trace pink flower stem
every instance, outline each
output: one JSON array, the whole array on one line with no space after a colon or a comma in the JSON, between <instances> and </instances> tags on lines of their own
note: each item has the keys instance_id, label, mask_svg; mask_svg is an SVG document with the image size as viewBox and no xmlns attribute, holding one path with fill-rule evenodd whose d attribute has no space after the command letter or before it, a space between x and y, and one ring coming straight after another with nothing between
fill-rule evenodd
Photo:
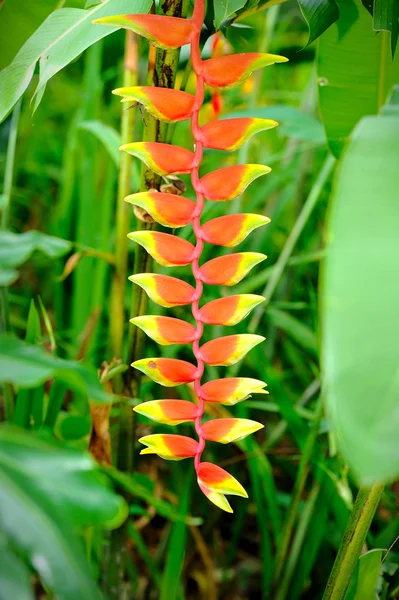
<instances>
[{"instance_id":1,"label":"pink flower stem","mask_svg":"<svg viewBox=\"0 0 399 600\"><path fill-rule=\"evenodd\" d=\"M199 342L203 332L203 326L199 306L199 301L202 295L203 287L200 274L199 261L203 248L203 237L200 219L204 204L204 198L199 177L199 167L202 161L203 149L201 130L198 120L199 111L203 103L204 97L204 80L202 74L202 61L200 53L200 35L204 18L204 0L196 0L192 20L194 31L191 42L191 56L193 68L196 75L196 90L194 108L191 121L191 125L195 146L195 155L193 167L191 171L191 181L196 194L196 207L193 218L193 229L196 240L194 256L192 263L192 270L196 285L196 291L192 307L192 312L196 325L196 332L193 344L193 353L197 362L197 370L194 382L194 390L199 402L197 414L195 421L195 428L199 439L199 443L194 462L195 469L198 470L205 443L201 422L204 411L204 401L201 394L201 379L204 369L204 363L201 357Z\"/></svg>"}]
</instances>

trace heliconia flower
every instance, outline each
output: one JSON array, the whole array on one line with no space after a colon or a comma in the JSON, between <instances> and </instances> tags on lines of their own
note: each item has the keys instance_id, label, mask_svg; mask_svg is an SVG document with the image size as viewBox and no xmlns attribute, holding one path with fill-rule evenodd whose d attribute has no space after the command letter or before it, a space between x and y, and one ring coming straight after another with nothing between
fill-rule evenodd
<instances>
[{"instance_id":1,"label":"heliconia flower","mask_svg":"<svg viewBox=\"0 0 399 600\"><path fill-rule=\"evenodd\" d=\"M135 142L122 145L119 149L128 153L138 158L148 166L151 170L160 175L166 175L182 173L189 173L192 168L194 157L194 153L182 147L156 142Z\"/></svg>"},{"instance_id":2,"label":"heliconia flower","mask_svg":"<svg viewBox=\"0 0 399 600\"><path fill-rule=\"evenodd\" d=\"M173 387L185 383L189 383L195 380L197 370L196 366L183 360L168 358L148 358L135 361L131 366L141 371L151 378L154 381L166 387Z\"/></svg>"},{"instance_id":3,"label":"heliconia flower","mask_svg":"<svg viewBox=\"0 0 399 600\"><path fill-rule=\"evenodd\" d=\"M125 201L142 208L149 213L154 220L165 227L177 228L189 224L192 220L195 207L195 203L185 197L166 193L149 191L133 194L126 197Z\"/></svg>"},{"instance_id":4,"label":"heliconia flower","mask_svg":"<svg viewBox=\"0 0 399 600\"><path fill-rule=\"evenodd\" d=\"M232 406L248 398L252 393L268 393L264 388L267 384L259 380L250 378L240 377L236 378L228 378L213 380L206 383L201 386L201 395L204 400L208 402L218 403L229 406Z\"/></svg>"},{"instance_id":5,"label":"heliconia flower","mask_svg":"<svg viewBox=\"0 0 399 600\"><path fill-rule=\"evenodd\" d=\"M187 458L194 457L197 451L198 446L198 442L189 437L172 434L154 434L140 438L138 442L145 444L147 447L141 450L140 454L156 454L162 458L168 460L181 460Z\"/></svg>"},{"instance_id":6,"label":"heliconia flower","mask_svg":"<svg viewBox=\"0 0 399 600\"><path fill-rule=\"evenodd\" d=\"M152 44L162 48L178 48L185 44L191 44L191 60L197 83L195 96L182 91L157 87L139 86L119 88L114 91L122 100L143 107L155 118L169 123L190 119L195 152L173 145L157 142L136 142L124 144L120 149L140 159L154 172L162 176L189 172L196 199L195 203L179 195L180 189L173 188L169 194L153 190L129 195L125 200L147 212L157 223L173 229L191 224L195 239L195 246L183 238L161 232L146 230L129 234L129 238L142 246L162 266L182 266L190 264L196 287L176 278L154 273L139 273L128 278L141 287L153 301L166 308L192 304L193 324L177 318L154 315L137 316L130 320L160 345L191 344L196 364L173 358L145 358L135 361L132 366L144 373L157 383L169 387L192 383L197 402L170 399L149 401L135 407L135 411L157 422L172 425L194 421L198 441L181 435L156 434L143 437L139 441L145 445L142 454L155 454L170 460L193 458L199 487L209 500L226 512L233 512L225 494L247 497L245 489L233 476L219 466L200 460L207 441L225 443L237 441L261 428L263 424L247 419L225 418L202 422L205 401L231 406L255 393L266 393L265 383L256 379L238 377L218 379L201 384L204 365L233 365L264 338L260 335L242 334L225 336L200 344L204 325L234 325L246 317L253 308L263 301L263 297L251 294L235 295L211 301L199 308L202 303L203 284L232 286L242 280L252 268L267 257L261 253L245 252L220 256L204 263L201 257L204 242L217 246L235 247L255 229L269 222L268 216L249 214L225 215L203 223L204 199L218 202L232 200L240 196L252 181L270 172L270 167L264 165L244 164L219 169L198 178L204 148L232 151L241 147L252 135L278 125L273 119L239 118L210 122L200 128L197 115L203 103L205 83L212 87L211 93L214 113L217 118L221 105L220 88L238 85L255 70L274 63L287 61L284 57L256 52L252 53L218 56L223 39L220 33L216 35L212 46L213 56L204 62L201 58L200 38L205 16L205 0L194 0L194 10L190 19L152 15L120 15L99 19L95 22L115 27L123 27L146 37Z\"/></svg>"},{"instance_id":7,"label":"heliconia flower","mask_svg":"<svg viewBox=\"0 0 399 600\"><path fill-rule=\"evenodd\" d=\"M141 273L130 276L129 280L135 283L144 289L148 296L156 303L164 307L169 307L186 305L192 303L195 293L195 289L189 284L179 279L165 275Z\"/></svg>"},{"instance_id":8,"label":"heliconia flower","mask_svg":"<svg viewBox=\"0 0 399 600\"><path fill-rule=\"evenodd\" d=\"M216 492L206 487L202 483L198 482L199 487L206 497L214 504L219 508L229 513L233 513L231 506L228 501L222 493Z\"/></svg>"},{"instance_id":9,"label":"heliconia flower","mask_svg":"<svg viewBox=\"0 0 399 600\"><path fill-rule=\"evenodd\" d=\"M189 43L193 30L191 21L186 19L166 16L161 16L150 14L132 14L130 15L119 15L101 18L93 21L93 23L125 28L145 37L157 47L166 48L177 48Z\"/></svg>"},{"instance_id":10,"label":"heliconia flower","mask_svg":"<svg viewBox=\"0 0 399 600\"><path fill-rule=\"evenodd\" d=\"M206 440L222 443L224 444L241 440L247 436L263 428L264 425L253 420L236 418L222 418L208 421L202 425L202 432Z\"/></svg>"},{"instance_id":11,"label":"heliconia flower","mask_svg":"<svg viewBox=\"0 0 399 600\"><path fill-rule=\"evenodd\" d=\"M136 406L133 410L138 413L159 423L170 425L177 425L183 423L194 421L196 417L198 408L193 402L181 400L156 400L152 401L144 402Z\"/></svg>"},{"instance_id":12,"label":"heliconia flower","mask_svg":"<svg viewBox=\"0 0 399 600\"><path fill-rule=\"evenodd\" d=\"M208 123L201 128L201 137L204 147L220 150L232 151L239 148L256 133L276 127L279 124L273 120L257 118L233 118L235 119L218 120L212 121Z\"/></svg>"},{"instance_id":13,"label":"heliconia flower","mask_svg":"<svg viewBox=\"0 0 399 600\"><path fill-rule=\"evenodd\" d=\"M222 468L214 464L207 462L201 462L198 468L197 473L198 482L210 490L227 495L237 495L246 498L248 497L247 493L241 484L235 478Z\"/></svg>"},{"instance_id":14,"label":"heliconia flower","mask_svg":"<svg viewBox=\"0 0 399 600\"><path fill-rule=\"evenodd\" d=\"M255 229L269 223L270 219L266 216L255 214L234 214L218 217L207 222L202 225L202 232L204 241L214 245L229 247L235 247L245 239Z\"/></svg>"},{"instance_id":15,"label":"heliconia flower","mask_svg":"<svg viewBox=\"0 0 399 600\"><path fill-rule=\"evenodd\" d=\"M147 251L159 264L167 267L174 266L182 266L190 264L193 259L195 248L191 243L177 236L155 231L140 231L127 234L129 238L144 247Z\"/></svg>"},{"instance_id":16,"label":"heliconia flower","mask_svg":"<svg viewBox=\"0 0 399 600\"><path fill-rule=\"evenodd\" d=\"M206 83L212 87L228 87L236 85L240 83L254 71L260 68L277 63L287 62L287 58L278 55L259 53L245 53L241 54L234 54L213 58L203 61L202 67L202 73Z\"/></svg>"},{"instance_id":17,"label":"heliconia flower","mask_svg":"<svg viewBox=\"0 0 399 600\"><path fill-rule=\"evenodd\" d=\"M237 334L218 338L211 340L200 347L200 356L206 364L217 366L231 366L240 360L254 347L265 340L264 337L254 334Z\"/></svg>"},{"instance_id":18,"label":"heliconia flower","mask_svg":"<svg viewBox=\"0 0 399 600\"><path fill-rule=\"evenodd\" d=\"M152 115L159 120L169 122L175 122L185 120L191 117L193 110L195 97L191 94L179 90L149 86L133 86L114 89L112 93L123 97L122 102L136 102L143 106Z\"/></svg>"},{"instance_id":19,"label":"heliconia flower","mask_svg":"<svg viewBox=\"0 0 399 600\"><path fill-rule=\"evenodd\" d=\"M131 323L141 328L145 333L159 344L163 345L180 344L187 344L193 342L196 332L196 328L188 322L176 318L161 316L150 315L146 316L141 316L130 319Z\"/></svg>"},{"instance_id":20,"label":"heliconia flower","mask_svg":"<svg viewBox=\"0 0 399 600\"><path fill-rule=\"evenodd\" d=\"M201 266L200 271L201 280L205 283L215 285L221 285L232 286L236 284L244 278L254 266L258 264L268 257L260 253L248 252L242 252L218 257L207 262Z\"/></svg>"},{"instance_id":21,"label":"heliconia flower","mask_svg":"<svg viewBox=\"0 0 399 600\"><path fill-rule=\"evenodd\" d=\"M267 174L271 171L270 167L263 165L249 164L238 165L222 168L209 173L200 179L202 193L208 200L217 201L226 201L231 200L241 195L252 181L263 175Z\"/></svg>"},{"instance_id":22,"label":"heliconia flower","mask_svg":"<svg viewBox=\"0 0 399 600\"><path fill-rule=\"evenodd\" d=\"M217 299L205 304L200 310L201 319L204 323L214 325L223 325L228 326L235 325L245 318L251 311L254 308L266 299L262 296L251 294L243 294L241 295L234 295Z\"/></svg>"}]
</instances>

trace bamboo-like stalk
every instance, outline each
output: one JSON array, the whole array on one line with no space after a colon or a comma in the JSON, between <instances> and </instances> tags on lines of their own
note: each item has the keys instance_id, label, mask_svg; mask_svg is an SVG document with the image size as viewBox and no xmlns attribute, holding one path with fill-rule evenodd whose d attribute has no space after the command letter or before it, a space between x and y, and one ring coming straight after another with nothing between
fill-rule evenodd
<instances>
[{"instance_id":1,"label":"bamboo-like stalk","mask_svg":"<svg viewBox=\"0 0 399 600\"><path fill-rule=\"evenodd\" d=\"M358 559L361 553L365 540L381 498L385 486L381 484L376 484L368 489L362 487L359 491L348 522L341 544L328 581L322 600L343 600Z\"/></svg>"},{"instance_id":2,"label":"bamboo-like stalk","mask_svg":"<svg viewBox=\"0 0 399 600\"><path fill-rule=\"evenodd\" d=\"M111 326L112 348L114 356L121 356L123 352L124 308L125 289L127 276L127 234L129 230L129 207L123 200L130 192L130 173L132 157L123 152L119 178L116 244L116 265L113 289L112 316L118 320ZM112 532L108 565L105 587L109 598L115 600L123 597L127 555L126 542L128 535L128 520L118 529ZM122 403L120 408L117 457L116 462L119 470L133 473L134 443L134 414L130 405ZM173 87L178 65L179 51L157 49L154 70L149 63L149 71L152 81L147 82L162 87ZM124 358L128 364L140 357L143 338L141 330L136 327L130 327ZM146 114L143 141L163 141L166 134L166 128L150 115ZM137 396L140 388L140 372L129 369L123 388L122 380L116 381L115 391ZM137 286L132 286L130 317L145 314L147 298L142 289ZM124 88L135 84L131 70L132 50L130 44L134 34L128 32L125 53ZM138 246L135 253L134 273L149 271L152 263L149 256L142 247ZM122 119L122 143L132 142L132 127L135 111L125 110ZM159 187L160 178L145 167L142 171L140 191ZM161 14L176 16L182 16L182 0L165 0L161 6ZM152 229L154 224L137 219L137 230ZM130 496L126 494L126 501L130 503Z\"/></svg>"},{"instance_id":3,"label":"bamboo-like stalk","mask_svg":"<svg viewBox=\"0 0 399 600\"><path fill-rule=\"evenodd\" d=\"M173 88L177 71L180 50L157 48L155 55L155 65L149 64L149 79L148 84L158 87ZM167 142L167 124L162 123L150 114L146 114L143 138L143 142ZM129 364L140 357L144 336L143 332L137 327L130 327L129 332L125 360ZM147 304L146 292L137 286L133 286L130 311L132 317L144 315ZM187 7L183 0L165 0L161 5L160 13L167 16L186 17ZM142 246L137 246L135 252L134 273L147 272L152 269L152 259ZM143 164L141 174L140 191L145 191L151 189L159 189L161 178ZM130 369L127 375L128 388L132 396L137 396L139 392L141 375L140 371ZM137 219L136 231L155 229L157 224Z\"/></svg>"}]
</instances>

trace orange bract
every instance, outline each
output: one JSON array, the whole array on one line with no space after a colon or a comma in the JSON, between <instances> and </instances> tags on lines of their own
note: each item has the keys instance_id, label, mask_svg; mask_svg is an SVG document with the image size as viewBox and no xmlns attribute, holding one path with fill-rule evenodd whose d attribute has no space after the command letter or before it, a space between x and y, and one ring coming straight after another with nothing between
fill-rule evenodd
<instances>
[{"instance_id":1,"label":"orange bract","mask_svg":"<svg viewBox=\"0 0 399 600\"><path fill-rule=\"evenodd\" d=\"M267 174L271 171L270 167L262 165L249 164L247 165L238 165L219 169L208 174L203 177L200 182L202 191L205 197L210 200L217 201L224 201L231 200L241 195L252 181L261 176Z\"/></svg>"},{"instance_id":2,"label":"orange bract","mask_svg":"<svg viewBox=\"0 0 399 600\"><path fill-rule=\"evenodd\" d=\"M120 15L101 18L94 21L95 23L128 29L145 37L151 41L154 45L163 48L178 48L185 44L189 43L193 31L191 21L184 19L173 17L148 14L133 14L129 15Z\"/></svg>"},{"instance_id":3,"label":"orange bract","mask_svg":"<svg viewBox=\"0 0 399 600\"><path fill-rule=\"evenodd\" d=\"M149 86L134 86L132 87L126 87L113 90L114 95L122 96L122 102L135 102L144 106L148 112L158 119L163 121L172 122L181 121L191 117L193 109L195 97L192 95L183 91L165 88L161 88Z\"/></svg>"},{"instance_id":4,"label":"orange bract","mask_svg":"<svg viewBox=\"0 0 399 600\"><path fill-rule=\"evenodd\" d=\"M244 53L242 54L235 54L213 58L207 60L203 62L203 75L206 83L213 87L230 87L242 82L247 77L255 70L276 63L288 61L285 57L270 54L254 53Z\"/></svg>"},{"instance_id":5,"label":"orange bract","mask_svg":"<svg viewBox=\"0 0 399 600\"><path fill-rule=\"evenodd\" d=\"M252 136L261 131L276 127L278 124L276 121L257 118L238 118L231 119L212 121L202 127L201 135L204 146L208 148L231 151L238 149Z\"/></svg>"}]
</instances>

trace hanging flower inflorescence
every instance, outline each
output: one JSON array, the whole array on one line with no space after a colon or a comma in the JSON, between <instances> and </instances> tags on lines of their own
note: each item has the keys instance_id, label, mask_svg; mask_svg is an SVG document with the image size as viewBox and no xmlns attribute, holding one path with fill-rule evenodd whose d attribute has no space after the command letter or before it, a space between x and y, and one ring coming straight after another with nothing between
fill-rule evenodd
<instances>
[{"instance_id":1,"label":"hanging flower inflorescence","mask_svg":"<svg viewBox=\"0 0 399 600\"><path fill-rule=\"evenodd\" d=\"M217 465L200 461L207 440L224 443L235 441L261 428L262 424L247 419L225 418L202 422L205 401L233 405L245 399L252 393L262 393L266 384L258 380L244 377L227 378L201 383L205 364L228 366L235 363L265 338L258 335L245 334L224 336L200 345L204 325L235 325L265 298L250 294L235 295L214 300L200 307L203 284L232 286L241 281L251 269L266 258L263 254L248 252L235 253L213 259L199 265L204 243L233 248L246 238L251 231L269 222L267 217L254 214L235 214L222 216L200 224L205 199L218 202L231 200L239 196L253 180L270 172L270 167L253 164L238 165L216 170L200 178L199 171L204 148L232 151L240 147L255 133L275 127L277 122L265 119L245 118L212 121L201 127L199 123L199 112L204 100L204 84L216 88L230 87L241 82L256 69L279 62L286 62L285 57L261 53L234 54L201 60L200 37L204 19L204 0L195 0L194 12L191 19L152 15L123 15L98 19L99 23L127 28L146 37L155 45L162 48L177 48L190 43L192 67L196 75L196 96L179 90L142 86L114 90L124 101L140 103L156 118L168 122L190 119L195 146L194 152L177 146L155 142L127 143L120 149L139 158L152 170L162 176L189 173L196 196L195 203L185 197L151 190L130 195L125 200L147 211L163 227L176 228L192 224L196 245L174 235L153 231L140 231L129 234L129 238L142 245L159 264L167 267L191 265L196 287L176 278L159 274L134 274L129 280L142 287L153 301L164 307L191 305L195 324L165 316L140 316L130 320L159 344L191 344L197 365L182 360L167 358L144 358L132 364L162 386L170 387L193 382L198 404L181 400L158 400L146 402L136 407L136 411L158 422L172 425L194 421L198 441L182 435L166 434L149 435L139 439L146 447L141 454L156 454L165 459L177 460L192 457L200 489L215 505L229 512L233 512L225 495L247 496L245 489L234 477Z\"/></svg>"}]
</instances>

